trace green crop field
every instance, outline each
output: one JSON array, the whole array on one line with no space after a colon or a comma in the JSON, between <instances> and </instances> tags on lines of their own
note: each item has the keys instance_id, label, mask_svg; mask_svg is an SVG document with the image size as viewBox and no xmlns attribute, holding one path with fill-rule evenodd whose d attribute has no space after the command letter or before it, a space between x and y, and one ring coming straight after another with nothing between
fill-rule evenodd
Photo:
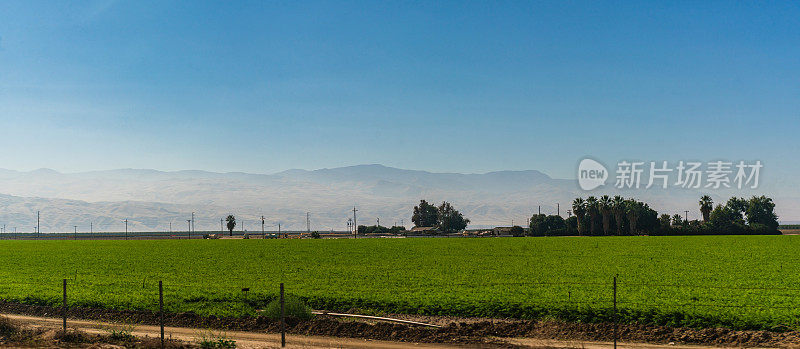
<instances>
[{"instance_id":1,"label":"green crop field","mask_svg":"<svg viewBox=\"0 0 800 349\"><path fill-rule=\"evenodd\" d=\"M0 241L0 298L32 304L60 305L61 279L69 279L69 304L120 309L157 309L157 280L164 280L166 307L171 311L191 311L206 315L251 316L277 294L279 282L285 282L287 291L306 300L313 308L345 311L354 309L366 313L403 313L530 318L554 317L575 321L601 321L611 318L613 276L618 274L618 300L622 320L675 325L706 326L724 325L739 328L799 327L800 321L800 236L711 236L695 237L431 238L407 239L88 241Z\"/></svg>"}]
</instances>

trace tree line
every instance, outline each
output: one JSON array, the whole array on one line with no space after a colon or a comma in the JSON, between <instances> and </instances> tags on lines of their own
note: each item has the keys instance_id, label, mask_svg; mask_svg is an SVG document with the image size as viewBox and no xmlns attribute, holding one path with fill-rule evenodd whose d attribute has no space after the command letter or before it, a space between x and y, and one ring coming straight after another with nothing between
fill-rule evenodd
<instances>
[{"instance_id":1,"label":"tree line","mask_svg":"<svg viewBox=\"0 0 800 349\"><path fill-rule=\"evenodd\" d=\"M441 233L451 233L460 231L466 228L470 221L459 212L448 202L444 201L438 207L430 204L425 200L421 200L419 205L415 206L413 211L412 220L415 227L428 227L435 228L436 232Z\"/></svg>"},{"instance_id":2,"label":"tree line","mask_svg":"<svg viewBox=\"0 0 800 349\"><path fill-rule=\"evenodd\" d=\"M660 214L643 202L618 196L611 197L604 195L599 198L591 196L586 199L576 198L572 204L572 214L567 220L557 215L534 214L530 220L529 229L523 233L530 236L584 235L589 236L618 235L722 235L779 234L777 216L774 211L775 205L770 197L762 196L754 196L749 199L732 197L724 204L714 205L713 201L707 194L699 199L699 209L703 219L686 221L681 215ZM518 229L511 232L520 237L522 232Z\"/></svg>"}]
</instances>

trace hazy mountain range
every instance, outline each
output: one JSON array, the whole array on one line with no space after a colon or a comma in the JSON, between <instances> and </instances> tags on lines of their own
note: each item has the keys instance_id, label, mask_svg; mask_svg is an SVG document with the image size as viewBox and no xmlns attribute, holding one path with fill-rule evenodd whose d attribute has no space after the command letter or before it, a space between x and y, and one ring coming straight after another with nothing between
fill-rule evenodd
<instances>
[{"instance_id":1,"label":"hazy mountain range","mask_svg":"<svg viewBox=\"0 0 800 349\"><path fill-rule=\"evenodd\" d=\"M61 173L47 169L24 172L0 169L0 225L6 224L6 230L32 231L36 223L36 212L40 210L42 232L71 231L77 226L79 231L88 231L91 223L95 231L122 231L126 217L132 231L159 230L186 230L191 212L195 212L197 230L220 230L220 218L234 213L247 231L261 230L260 216L265 216L266 230L275 230L280 221L283 230L306 230L306 212L310 212L311 230L343 230L355 204L359 224L375 224L378 217L382 225L403 224L409 227L413 207L421 198L436 203L446 199L472 221L472 227L523 224L540 206L543 213L556 213L558 203L564 217L574 196L617 194L613 189L598 190L588 193L581 191L574 180L552 178L540 171L500 171L481 174L437 173L393 168L380 165L360 165L311 171L291 170L273 174L221 173L201 171L181 171L167 172L145 169L127 169L73 173ZM654 190L625 191L620 194L644 200L657 210L672 214L690 210L690 218L698 218L697 202L700 192L689 190ZM791 198L776 198L779 214L784 221L800 218L798 200ZM711 193L716 201L725 201L728 195Z\"/></svg>"}]
</instances>

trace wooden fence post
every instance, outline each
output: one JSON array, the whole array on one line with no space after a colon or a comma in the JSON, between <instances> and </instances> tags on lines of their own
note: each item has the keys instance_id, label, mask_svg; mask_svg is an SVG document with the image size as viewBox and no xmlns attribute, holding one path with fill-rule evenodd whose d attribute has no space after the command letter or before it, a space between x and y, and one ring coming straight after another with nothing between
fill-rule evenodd
<instances>
[{"instance_id":1,"label":"wooden fence post","mask_svg":"<svg viewBox=\"0 0 800 349\"><path fill-rule=\"evenodd\" d=\"M284 287L284 283L280 283L280 296L281 318L281 347L285 347L285 329L286 325L285 320L285 310Z\"/></svg>"},{"instance_id":2,"label":"wooden fence post","mask_svg":"<svg viewBox=\"0 0 800 349\"><path fill-rule=\"evenodd\" d=\"M159 317L160 327L161 347L162 349L165 347L164 326L164 321L163 298L163 285L161 279L159 282Z\"/></svg>"},{"instance_id":3,"label":"wooden fence post","mask_svg":"<svg viewBox=\"0 0 800 349\"><path fill-rule=\"evenodd\" d=\"M617 330L618 325L617 310L617 276L615 275L613 279L613 317L614 327L613 331L614 343L614 349L617 349L617 335L618 337Z\"/></svg>"},{"instance_id":4,"label":"wooden fence post","mask_svg":"<svg viewBox=\"0 0 800 349\"><path fill-rule=\"evenodd\" d=\"M62 313L63 319L63 330L65 334L67 330L67 310L68 312L67 303L67 279L63 279L63 285L62 283L63 293Z\"/></svg>"}]
</instances>

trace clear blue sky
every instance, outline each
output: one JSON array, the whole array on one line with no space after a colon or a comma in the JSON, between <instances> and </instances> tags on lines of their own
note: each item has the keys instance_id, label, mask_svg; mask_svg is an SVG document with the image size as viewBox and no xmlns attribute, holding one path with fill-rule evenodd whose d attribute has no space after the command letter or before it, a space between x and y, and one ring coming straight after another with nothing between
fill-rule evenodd
<instances>
[{"instance_id":1,"label":"clear blue sky","mask_svg":"<svg viewBox=\"0 0 800 349\"><path fill-rule=\"evenodd\" d=\"M557 177L573 177L577 161L586 155L612 162L622 159L663 160L761 159L767 172L790 174L800 170L797 160L800 135L800 4L795 2L673 1L565 2L427 1L302 2L104 1L0 1L0 167L23 170L47 167L66 172L117 168L194 169L267 173L292 168L310 169L368 163L436 171L475 172L508 169L538 169Z\"/></svg>"}]
</instances>

